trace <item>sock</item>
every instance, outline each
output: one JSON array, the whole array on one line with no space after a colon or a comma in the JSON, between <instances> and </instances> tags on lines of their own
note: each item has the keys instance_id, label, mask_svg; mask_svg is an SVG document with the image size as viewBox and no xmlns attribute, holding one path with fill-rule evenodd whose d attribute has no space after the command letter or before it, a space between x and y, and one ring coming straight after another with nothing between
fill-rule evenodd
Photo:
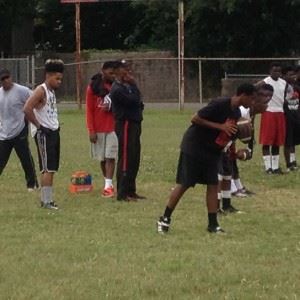
<instances>
[{"instance_id":1,"label":"sock","mask_svg":"<svg viewBox=\"0 0 300 300\"><path fill-rule=\"evenodd\" d=\"M52 196L53 194L53 187L51 186L42 186L41 189L41 202L45 204L53 202Z\"/></svg>"},{"instance_id":2,"label":"sock","mask_svg":"<svg viewBox=\"0 0 300 300\"><path fill-rule=\"evenodd\" d=\"M172 209L167 206L166 207L166 208L163 216L169 218L170 219L173 212L173 209Z\"/></svg>"},{"instance_id":3,"label":"sock","mask_svg":"<svg viewBox=\"0 0 300 300\"><path fill-rule=\"evenodd\" d=\"M217 213L208 213L208 224L209 222L208 226L213 227L218 227L219 225L217 219Z\"/></svg>"},{"instance_id":4,"label":"sock","mask_svg":"<svg viewBox=\"0 0 300 300\"><path fill-rule=\"evenodd\" d=\"M220 208L220 204L222 197L220 192L217 193L218 204L218 208Z\"/></svg>"},{"instance_id":5,"label":"sock","mask_svg":"<svg viewBox=\"0 0 300 300\"><path fill-rule=\"evenodd\" d=\"M271 169L271 156L269 155L265 155L267 156L263 156L264 166L265 164L265 169L266 171L270 169Z\"/></svg>"},{"instance_id":6,"label":"sock","mask_svg":"<svg viewBox=\"0 0 300 300\"><path fill-rule=\"evenodd\" d=\"M231 204L231 198L223 198L222 201L222 208L225 209L229 208Z\"/></svg>"},{"instance_id":7,"label":"sock","mask_svg":"<svg viewBox=\"0 0 300 300\"><path fill-rule=\"evenodd\" d=\"M273 155L272 158L272 170L275 170L279 168L279 155Z\"/></svg>"},{"instance_id":8,"label":"sock","mask_svg":"<svg viewBox=\"0 0 300 300\"><path fill-rule=\"evenodd\" d=\"M235 183L235 181L233 178L231 181L231 193L233 193L237 192L238 189Z\"/></svg>"},{"instance_id":9,"label":"sock","mask_svg":"<svg viewBox=\"0 0 300 300\"><path fill-rule=\"evenodd\" d=\"M290 153L290 162L292 163L296 161L295 153Z\"/></svg>"},{"instance_id":10,"label":"sock","mask_svg":"<svg viewBox=\"0 0 300 300\"><path fill-rule=\"evenodd\" d=\"M105 178L105 185L104 189L106 189L113 186L112 181L112 179Z\"/></svg>"},{"instance_id":11,"label":"sock","mask_svg":"<svg viewBox=\"0 0 300 300\"><path fill-rule=\"evenodd\" d=\"M236 179L235 178L234 183L236 187L238 191L239 190L243 189L243 186L240 179L238 179L240 178Z\"/></svg>"}]
</instances>

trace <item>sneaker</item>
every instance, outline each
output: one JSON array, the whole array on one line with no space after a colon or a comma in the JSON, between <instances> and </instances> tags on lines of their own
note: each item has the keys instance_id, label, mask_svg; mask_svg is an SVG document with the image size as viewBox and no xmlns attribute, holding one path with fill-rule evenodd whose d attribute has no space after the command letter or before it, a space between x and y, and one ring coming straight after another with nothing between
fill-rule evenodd
<instances>
[{"instance_id":1,"label":"sneaker","mask_svg":"<svg viewBox=\"0 0 300 300\"><path fill-rule=\"evenodd\" d=\"M256 194L256 193L247 189L248 188L243 187L241 190L241 192L247 196L257 195Z\"/></svg>"},{"instance_id":2,"label":"sneaker","mask_svg":"<svg viewBox=\"0 0 300 300\"><path fill-rule=\"evenodd\" d=\"M108 187L110 188L103 189L102 194L101 193L102 197L108 198L110 198L114 197L115 193L114 195L114 188L112 187Z\"/></svg>"},{"instance_id":3,"label":"sneaker","mask_svg":"<svg viewBox=\"0 0 300 300\"><path fill-rule=\"evenodd\" d=\"M286 174L280 169L282 168L277 168L279 169L272 170L272 173L277 175L281 175Z\"/></svg>"},{"instance_id":4,"label":"sneaker","mask_svg":"<svg viewBox=\"0 0 300 300\"><path fill-rule=\"evenodd\" d=\"M159 233L163 234L168 232L170 226L171 220L170 218L165 217L161 216L157 222L157 229L158 233Z\"/></svg>"},{"instance_id":5,"label":"sneaker","mask_svg":"<svg viewBox=\"0 0 300 300\"><path fill-rule=\"evenodd\" d=\"M267 175L272 175L273 173L272 169L270 167L269 169L265 171Z\"/></svg>"},{"instance_id":6,"label":"sneaker","mask_svg":"<svg viewBox=\"0 0 300 300\"><path fill-rule=\"evenodd\" d=\"M240 189L236 191L233 195L233 196L240 197L248 197L248 195L242 190L244 189Z\"/></svg>"},{"instance_id":7,"label":"sneaker","mask_svg":"<svg viewBox=\"0 0 300 300\"><path fill-rule=\"evenodd\" d=\"M208 232L213 233L219 234L223 234L226 232L219 226L208 226L207 229Z\"/></svg>"},{"instance_id":8,"label":"sneaker","mask_svg":"<svg viewBox=\"0 0 300 300\"><path fill-rule=\"evenodd\" d=\"M47 209L58 210L58 207L54 202L46 203L41 202L41 207Z\"/></svg>"},{"instance_id":9,"label":"sneaker","mask_svg":"<svg viewBox=\"0 0 300 300\"><path fill-rule=\"evenodd\" d=\"M235 208L231 205L229 207L225 208L223 208L223 211L226 213L241 213L241 211Z\"/></svg>"}]
</instances>

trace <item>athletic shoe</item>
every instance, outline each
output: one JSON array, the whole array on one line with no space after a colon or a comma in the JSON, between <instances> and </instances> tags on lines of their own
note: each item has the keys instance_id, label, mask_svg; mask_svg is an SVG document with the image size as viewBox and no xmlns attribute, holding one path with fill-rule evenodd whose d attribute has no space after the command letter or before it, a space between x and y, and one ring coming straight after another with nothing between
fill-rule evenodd
<instances>
[{"instance_id":1,"label":"athletic shoe","mask_svg":"<svg viewBox=\"0 0 300 300\"><path fill-rule=\"evenodd\" d=\"M272 173L277 175L281 175L286 174L280 169L282 168L277 168L279 169L272 170Z\"/></svg>"},{"instance_id":2,"label":"athletic shoe","mask_svg":"<svg viewBox=\"0 0 300 300\"><path fill-rule=\"evenodd\" d=\"M248 195L242 190L244 189L240 189L235 192L231 194L234 196L239 197L248 197Z\"/></svg>"},{"instance_id":3,"label":"athletic shoe","mask_svg":"<svg viewBox=\"0 0 300 300\"><path fill-rule=\"evenodd\" d=\"M267 171L266 169L266 174L268 175L272 175L273 173L272 169L270 167Z\"/></svg>"},{"instance_id":4,"label":"athletic shoe","mask_svg":"<svg viewBox=\"0 0 300 300\"><path fill-rule=\"evenodd\" d=\"M58 210L58 207L54 202L46 203L41 202L41 207L47 209Z\"/></svg>"},{"instance_id":5,"label":"athletic shoe","mask_svg":"<svg viewBox=\"0 0 300 300\"><path fill-rule=\"evenodd\" d=\"M241 213L241 211L235 208L231 205L229 207L225 208L223 208L224 212L227 213Z\"/></svg>"},{"instance_id":6,"label":"athletic shoe","mask_svg":"<svg viewBox=\"0 0 300 300\"><path fill-rule=\"evenodd\" d=\"M129 197L132 198L139 200L144 200L147 198L144 196L140 195L136 193L133 193L129 194Z\"/></svg>"},{"instance_id":7,"label":"athletic shoe","mask_svg":"<svg viewBox=\"0 0 300 300\"><path fill-rule=\"evenodd\" d=\"M102 197L109 198L110 198L114 197L115 193L114 195L114 188L112 187L108 187L110 188L103 189L102 193Z\"/></svg>"},{"instance_id":8,"label":"athletic shoe","mask_svg":"<svg viewBox=\"0 0 300 300\"><path fill-rule=\"evenodd\" d=\"M226 232L219 226L208 226L207 229L208 232L213 233L219 234L223 234Z\"/></svg>"},{"instance_id":9,"label":"athletic shoe","mask_svg":"<svg viewBox=\"0 0 300 300\"><path fill-rule=\"evenodd\" d=\"M163 234L168 232L170 226L171 220L170 218L165 217L161 216L157 222L157 229L158 233L159 233Z\"/></svg>"},{"instance_id":10,"label":"athletic shoe","mask_svg":"<svg viewBox=\"0 0 300 300\"><path fill-rule=\"evenodd\" d=\"M247 196L257 195L256 194L256 193L247 189L248 188L243 187L241 190L241 192Z\"/></svg>"}]
</instances>

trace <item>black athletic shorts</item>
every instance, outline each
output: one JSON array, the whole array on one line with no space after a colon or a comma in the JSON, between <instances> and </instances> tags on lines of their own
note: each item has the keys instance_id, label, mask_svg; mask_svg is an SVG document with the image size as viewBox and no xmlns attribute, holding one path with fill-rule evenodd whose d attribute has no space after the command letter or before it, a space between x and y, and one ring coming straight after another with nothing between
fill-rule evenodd
<instances>
[{"instance_id":1,"label":"black athletic shorts","mask_svg":"<svg viewBox=\"0 0 300 300\"><path fill-rule=\"evenodd\" d=\"M180 151L180 155L178 163L176 181L177 184L180 184L186 187L193 187L196 185L194 184L214 185L218 184L218 166L219 156L216 156L216 159L208 161L206 160L200 160L185 153L181 152Z\"/></svg>"},{"instance_id":2,"label":"black athletic shorts","mask_svg":"<svg viewBox=\"0 0 300 300\"><path fill-rule=\"evenodd\" d=\"M292 146L299 145L300 143L300 119L297 123L294 118L287 116L286 117L286 136L285 145L290 147Z\"/></svg>"},{"instance_id":3,"label":"black athletic shorts","mask_svg":"<svg viewBox=\"0 0 300 300\"><path fill-rule=\"evenodd\" d=\"M232 159L229 158L229 154L226 152L222 152L220 161L219 162L219 168L218 173L223 176L232 176L233 172L233 163Z\"/></svg>"},{"instance_id":4,"label":"black athletic shorts","mask_svg":"<svg viewBox=\"0 0 300 300\"><path fill-rule=\"evenodd\" d=\"M60 141L59 128L58 130L52 131L51 132L46 134L38 132L35 136L35 141L37 146L38 152L39 164L40 170L42 173L47 172L54 172L58 171L59 167L60 151Z\"/></svg>"}]
</instances>

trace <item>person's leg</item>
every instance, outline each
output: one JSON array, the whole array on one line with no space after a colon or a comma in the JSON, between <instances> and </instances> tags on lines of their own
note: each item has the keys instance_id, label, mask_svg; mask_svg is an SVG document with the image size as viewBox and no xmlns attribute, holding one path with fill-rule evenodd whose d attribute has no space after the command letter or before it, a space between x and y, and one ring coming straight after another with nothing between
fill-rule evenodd
<instances>
[{"instance_id":1,"label":"person's leg","mask_svg":"<svg viewBox=\"0 0 300 300\"><path fill-rule=\"evenodd\" d=\"M1 175L5 167L6 166L10 156L11 152L13 148L13 145L11 141L4 141L0 140L0 175Z\"/></svg>"},{"instance_id":2,"label":"person's leg","mask_svg":"<svg viewBox=\"0 0 300 300\"><path fill-rule=\"evenodd\" d=\"M163 216L161 216L157 222L157 229L159 233L164 233L168 232L171 220L171 216L175 209L179 201L185 192L188 188L180 184L177 184L170 194L165 210Z\"/></svg>"},{"instance_id":3,"label":"person's leg","mask_svg":"<svg viewBox=\"0 0 300 300\"><path fill-rule=\"evenodd\" d=\"M279 167L279 146L275 145L272 145L271 147L272 163L272 172L275 174L282 174L282 172L280 168Z\"/></svg>"},{"instance_id":4,"label":"person's leg","mask_svg":"<svg viewBox=\"0 0 300 300\"><path fill-rule=\"evenodd\" d=\"M14 148L23 168L28 189L32 189L36 187L38 187L37 177L36 175L34 162L31 153L29 146L28 139L28 130L26 126L21 133L21 134L15 138L14 139Z\"/></svg>"},{"instance_id":5,"label":"person's leg","mask_svg":"<svg viewBox=\"0 0 300 300\"><path fill-rule=\"evenodd\" d=\"M284 154L286 165L286 167L289 171L291 167L291 153L292 147L288 146L289 145L284 145Z\"/></svg>"},{"instance_id":6,"label":"person's leg","mask_svg":"<svg viewBox=\"0 0 300 300\"><path fill-rule=\"evenodd\" d=\"M116 176L117 180L117 200L121 201L122 200L128 200L129 185L128 170L129 172L128 163L128 154L129 150L128 139L128 129L129 125L128 121L116 121L115 129L118 139L118 155L117 172Z\"/></svg>"},{"instance_id":7,"label":"person's leg","mask_svg":"<svg viewBox=\"0 0 300 300\"><path fill-rule=\"evenodd\" d=\"M272 166L271 157L270 146L268 145L263 145L262 148L263 159L265 168L265 171L269 174L273 173L272 172Z\"/></svg>"}]
</instances>

